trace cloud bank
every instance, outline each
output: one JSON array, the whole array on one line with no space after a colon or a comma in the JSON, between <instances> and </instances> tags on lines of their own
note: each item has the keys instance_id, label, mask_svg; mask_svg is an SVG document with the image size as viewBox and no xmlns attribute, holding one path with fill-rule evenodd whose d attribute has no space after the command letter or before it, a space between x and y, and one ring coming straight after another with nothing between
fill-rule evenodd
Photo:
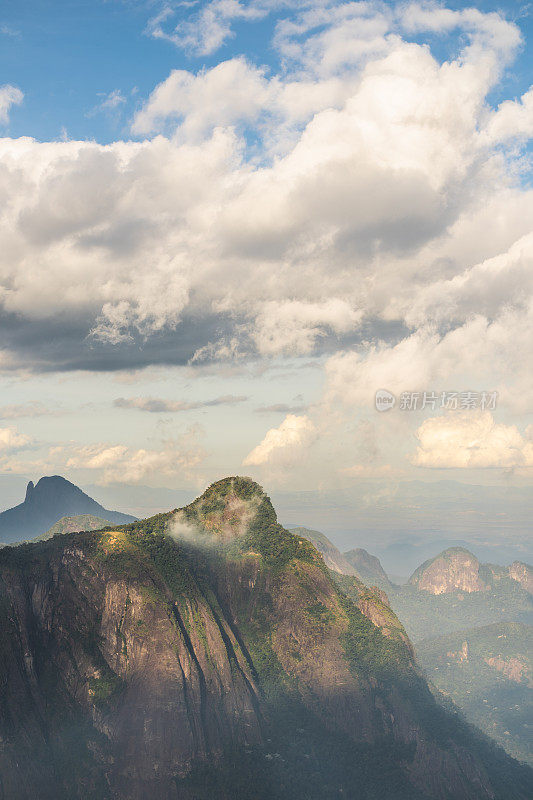
<instances>
[{"instance_id":1,"label":"cloud bank","mask_svg":"<svg viewBox=\"0 0 533 800\"><path fill-rule=\"evenodd\" d=\"M323 398L292 407L267 394L258 409L287 415L281 425L258 436L244 463L260 470L281 469L313 451L324 471L323 442L332 443L331 474L336 475L335 460L347 477L391 474L381 442L409 436L417 428L419 446L412 463L419 467L521 467L530 462L525 424L502 424L483 417L397 420L396 431L383 419L370 422L377 451L354 460L362 415L372 409L375 391L496 390L504 412L524 417L532 407L533 380L523 364L533 363L533 200L528 149L533 132L533 88L516 97L507 90L507 76L523 43L519 27L499 13L452 9L437 3L330 2L326 0L212 0L188 8L167 7L150 21L145 33L210 60L202 70L172 70L139 104L126 139L103 145L93 141L38 142L30 138L0 139L0 369L5 372L112 371L158 365L188 365L194 370L236 369L254 361L258 369L282 363L318 364L324 375ZM108 480L137 480L181 463L181 447L122 448L113 441L63 453L63 463L76 470L86 462ZM147 394L117 399L114 407L154 413L177 413L244 402L245 396L223 394L204 401L153 397ZM217 56L242 24L270 23L272 64L262 64L250 54ZM6 85L0 89L0 122L7 121L13 105L22 101L22 91ZM103 98L101 111L122 110L120 89ZM24 414L14 405L7 417Z\"/></svg>"},{"instance_id":2,"label":"cloud bank","mask_svg":"<svg viewBox=\"0 0 533 800\"><path fill-rule=\"evenodd\" d=\"M217 20L254 19L278 11L274 42L284 65L277 74L239 56L198 72L175 71L155 89L134 118L131 132L151 138L101 146L94 142L37 142L27 138L0 141L0 194L3 199L0 226L0 319L4 368L65 369L110 369L154 363L183 363L232 357L271 357L347 349L354 342L406 344L413 335L424 341L429 361L445 336L464 331L474 316L490 328L513 310L516 329L527 324L533 209L532 193L521 185L522 162L516 139L527 140L533 129L531 92L493 108L486 101L520 44L520 30L497 14L445 9L431 4L386 7L379 3L257 3L215 2L203 6L199 18ZM442 63L410 37L430 33L466 41L458 55Z\"/></svg>"}]
</instances>

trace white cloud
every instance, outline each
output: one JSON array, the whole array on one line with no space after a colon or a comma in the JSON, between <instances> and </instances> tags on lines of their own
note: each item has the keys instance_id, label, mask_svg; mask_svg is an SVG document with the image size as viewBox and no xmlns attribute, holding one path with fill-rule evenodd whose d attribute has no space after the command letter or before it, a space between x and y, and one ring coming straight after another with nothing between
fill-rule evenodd
<instances>
[{"instance_id":1,"label":"white cloud","mask_svg":"<svg viewBox=\"0 0 533 800\"><path fill-rule=\"evenodd\" d=\"M181 121L180 134L183 138L200 139L217 126L229 126L239 121L254 120L268 102L269 85L264 76L264 71L247 63L243 58L236 58L221 63L211 69L203 71L196 75L184 70L173 70L167 79L158 85L143 108L137 112L132 127L133 133L143 135L158 130L162 122L173 118Z\"/></svg>"},{"instance_id":2,"label":"white cloud","mask_svg":"<svg viewBox=\"0 0 533 800\"><path fill-rule=\"evenodd\" d=\"M6 125L9 121L9 116L11 108L15 105L19 105L22 103L24 96L23 92L18 88L9 84L0 85L0 124Z\"/></svg>"},{"instance_id":3,"label":"white cloud","mask_svg":"<svg viewBox=\"0 0 533 800\"><path fill-rule=\"evenodd\" d=\"M533 134L533 89L530 88L519 100L507 100L501 103L496 112L492 115L483 138L489 143L505 142L510 139L529 139Z\"/></svg>"},{"instance_id":4,"label":"white cloud","mask_svg":"<svg viewBox=\"0 0 533 800\"><path fill-rule=\"evenodd\" d=\"M256 319L256 329L254 337L259 352L266 355L274 355L282 353L300 355L312 352L317 338L325 335L328 330L338 334L346 333L356 328L361 316L344 301L336 297L322 303L305 303L298 301L289 301L278 303L272 301L265 304Z\"/></svg>"},{"instance_id":5,"label":"white cloud","mask_svg":"<svg viewBox=\"0 0 533 800\"><path fill-rule=\"evenodd\" d=\"M493 467L508 468L533 467L533 427L529 426L524 437L515 425L497 424L489 411L476 413L466 412L440 417L428 418L419 428L416 435L420 444L411 462L418 466L440 468L486 468Z\"/></svg>"},{"instance_id":6,"label":"white cloud","mask_svg":"<svg viewBox=\"0 0 533 800\"><path fill-rule=\"evenodd\" d=\"M508 135L518 113L523 137L529 129L529 94L492 112L486 99L499 77L492 65L515 51L518 30L498 16L455 12L427 3L397 14L373 3L345 4L284 4L288 19L278 29L276 41L287 67L275 75L238 57L196 73L175 71L155 89L134 120L136 133L168 132L143 142L36 142L28 138L0 141L0 305L6 314L35 330L35 347L19 353L21 337L3 337L4 358L43 368L88 366L105 358L169 359L180 349L181 362L311 354L338 341L340 353L328 365L331 393L365 404L377 388L457 379L462 370L506 398L506 386L517 382L512 340L530 330L533 193L520 185L521 153ZM468 33L467 46L441 64L428 47L409 41L405 30ZM244 9L267 13L274 4L208 4L227 20ZM346 341L365 337L355 353L348 351ZM319 52L319 70L309 63Z\"/></svg>"},{"instance_id":7,"label":"white cloud","mask_svg":"<svg viewBox=\"0 0 533 800\"><path fill-rule=\"evenodd\" d=\"M4 23L0 25L0 34L8 36L13 38L17 38L21 35L19 31Z\"/></svg>"},{"instance_id":8,"label":"white cloud","mask_svg":"<svg viewBox=\"0 0 533 800\"><path fill-rule=\"evenodd\" d=\"M99 95L103 98L97 104L88 114L88 116L94 116L95 114L103 112L108 113L115 112L126 103L126 99L118 88L107 94Z\"/></svg>"},{"instance_id":9,"label":"white cloud","mask_svg":"<svg viewBox=\"0 0 533 800\"><path fill-rule=\"evenodd\" d=\"M24 448L32 442L31 437L24 434L19 433L15 427L8 427L6 428L0 428L0 453L7 453L16 451Z\"/></svg>"},{"instance_id":10,"label":"white cloud","mask_svg":"<svg viewBox=\"0 0 533 800\"><path fill-rule=\"evenodd\" d=\"M289 413L279 427L270 429L266 434L262 442L253 449L243 461L243 466L262 466L267 465L290 464L300 457L302 453L315 439L317 432L314 424L308 416L299 416Z\"/></svg>"},{"instance_id":11,"label":"white cloud","mask_svg":"<svg viewBox=\"0 0 533 800\"><path fill-rule=\"evenodd\" d=\"M525 310L505 309L492 321L481 315L471 317L463 324L442 335L431 325L424 326L394 345L381 344L362 353L346 351L333 356L326 364L327 384L327 398L331 403L338 402L369 408L373 405L375 392L382 387L397 395L404 391L456 391L473 389L499 392L500 402L518 413L525 413L530 409L533 392L532 380L524 365L533 359L533 309L531 302Z\"/></svg>"},{"instance_id":12,"label":"white cloud","mask_svg":"<svg viewBox=\"0 0 533 800\"><path fill-rule=\"evenodd\" d=\"M436 2L431 1L420 3L415 2L400 6L399 14L402 26L409 32L434 32L442 34L458 30L471 36L471 44L467 53L472 57L472 50L477 57L490 55L494 60L496 67L496 57L499 57L498 69L503 67L502 58L510 58L522 42L521 32L516 24L507 20L497 12L486 13L474 7L458 10L449 9Z\"/></svg>"},{"instance_id":13,"label":"white cloud","mask_svg":"<svg viewBox=\"0 0 533 800\"><path fill-rule=\"evenodd\" d=\"M96 482L100 485L115 483L137 484L154 476L182 476L193 480L198 467L202 464L205 454L198 441L201 430L193 425L189 430L175 440L165 443L159 449L132 448L125 445L101 443L89 445L58 447L51 454L51 460L65 469L94 470L97 474Z\"/></svg>"},{"instance_id":14,"label":"white cloud","mask_svg":"<svg viewBox=\"0 0 533 800\"><path fill-rule=\"evenodd\" d=\"M148 22L147 33L153 37L171 42L178 47L199 55L210 55L220 48L225 41L232 36L232 23L236 20L246 20L251 21L260 19L267 14L270 3L242 3L237 0L209 0L196 15L191 15L185 20L179 22L169 30L165 30L164 26L174 15L173 10L167 6Z\"/></svg>"}]
</instances>

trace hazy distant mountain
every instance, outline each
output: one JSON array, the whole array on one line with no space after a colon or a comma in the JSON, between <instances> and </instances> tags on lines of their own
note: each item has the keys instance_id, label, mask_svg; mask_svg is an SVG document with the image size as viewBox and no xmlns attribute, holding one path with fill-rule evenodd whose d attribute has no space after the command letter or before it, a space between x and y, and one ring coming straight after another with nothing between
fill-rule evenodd
<instances>
[{"instance_id":1,"label":"hazy distant mountain","mask_svg":"<svg viewBox=\"0 0 533 800\"><path fill-rule=\"evenodd\" d=\"M291 528L292 532L311 541L322 555L328 568L340 574L351 576L357 576L366 586L376 586L386 591L391 588L391 582L382 567L379 559L361 548L355 549L343 554L322 532L302 527Z\"/></svg>"},{"instance_id":2,"label":"hazy distant mountain","mask_svg":"<svg viewBox=\"0 0 533 800\"><path fill-rule=\"evenodd\" d=\"M25 500L19 505L0 513L0 544L6 544L31 539L44 533L62 517L88 514L108 520L113 524L122 524L134 521L135 517L115 511L107 510L72 483L60 476L42 477L35 486L30 480L27 487Z\"/></svg>"},{"instance_id":3,"label":"hazy distant mountain","mask_svg":"<svg viewBox=\"0 0 533 800\"><path fill-rule=\"evenodd\" d=\"M413 573L407 585L393 588L389 594L392 606L404 624L411 638L416 641L430 637L504 621L533 624L533 568L518 561L506 567L482 563L469 551L464 548L449 548L423 564Z\"/></svg>"},{"instance_id":4,"label":"hazy distant mountain","mask_svg":"<svg viewBox=\"0 0 533 800\"><path fill-rule=\"evenodd\" d=\"M359 578L367 585L374 585L386 591L391 590L391 583L381 564L379 559L361 548L355 548L343 554L347 561L354 569Z\"/></svg>"},{"instance_id":5,"label":"hazy distant mountain","mask_svg":"<svg viewBox=\"0 0 533 800\"><path fill-rule=\"evenodd\" d=\"M246 478L229 478L216 483L177 516L171 512L105 532L70 533L39 543L0 549L0 686L3 796L15 800L20 798L86 800L238 800L364 800L529 800L533 795L533 771L516 763L459 718L438 705L419 670L400 624L380 592L366 589L357 578L330 572L311 542L279 525L271 502L258 485ZM350 599L334 585L333 575L351 583Z\"/></svg>"},{"instance_id":6,"label":"hazy distant mountain","mask_svg":"<svg viewBox=\"0 0 533 800\"><path fill-rule=\"evenodd\" d=\"M481 563L468 549L458 547L448 549L421 565L409 579L409 584L419 590L429 592L436 595L445 593L501 590L505 586L517 583L529 593L533 593L533 567L521 562L515 562L509 567Z\"/></svg>"},{"instance_id":7,"label":"hazy distant mountain","mask_svg":"<svg viewBox=\"0 0 533 800\"><path fill-rule=\"evenodd\" d=\"M342 574L355 575L356 571L334 544L321 532L303 527L290 528L292 533L298 536L302 536L312 542L319 552L321 553L328 568Z\"/></svg>"},{"instance_id":8,"label":"hazy distant mountain","mask_svg":"<svg viewBox=\"0 0 533 800\"><path fill-rule=\"evenodd\" d=\"M493 625L440 636L420 642L417 647L417 655L430 681L458 705L468 720L493 737L514 757L533 763L533 626L504 622Z\"/></svg>"},{"instance_id":9,"label":"hazy distant mountain","mask_svg":"<svg viewBox=\"0 0 533 800\"><path fill-rule=\"evenodd\" d=\"M56 535L60 535L82 531L97 530L111 525L112 523L108 520L88 514L84 514L67 517L63 517L57 522L47 531L34 539L33 541L44 541Z\"/></svg>"}]
</instances>

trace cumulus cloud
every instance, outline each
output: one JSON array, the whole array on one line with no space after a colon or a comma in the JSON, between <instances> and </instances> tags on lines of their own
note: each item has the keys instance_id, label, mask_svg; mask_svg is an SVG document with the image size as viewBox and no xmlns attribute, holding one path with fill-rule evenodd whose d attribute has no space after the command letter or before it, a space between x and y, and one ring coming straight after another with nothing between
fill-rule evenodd
<instances>
[{"instance_id":1,"label":"cumulus cloud","mask_svg":"<svg viewBox=\"0 0 533 800\"><path fill-rule=\"evenodd\" d=\"M137 134L148 134L159 128L162 123L174 119L180 122L180 133L183 138L199 139L216 126L228 126L238 122L255 120L268 101L269 86L264 77L264 71L247 63L243 58L234 58L196 75L184 70L174 70L152 93L147 103L136 113L131 130Z\"/></svg>"},{"instance_id":2,"label":"cumulus cloud","mask_svg":"<svg viewBox=\"0 0 533 800\"><path fill-rule=\"evenodd\" d=\"M498 467L502 468L533 467L533 426L529 426L523 436L516 426L497 423L489 411L480 413L451 414L447 416L430 418L424 421L416 433L419 444L411 462L417 466L439 468L479 468Z\"/></svg>"},{"instance_id":3,"label":"cumulus cloud","mask_svg":"<svg viewBox=\"0 0 533 800\"><path fill-rule=\"evenodd\" d=\"M9 116L11 109L14 105L19 105L22 103L24 96L23 92L18 88L9 84L0 85L0 124L6 125L9 121Z\"/></svg>"},{"instance_id":4,"label":"cumulus cloud","mask_svg":"<svg viewBox=\"0 0 533 800\"><path fill-rule=\"evenodd\" d=\"M531 376L522 366L533 358L533 305L530 300L524 309L508 307L501 310L492 320L482 315L471 316L462 324L445 333L440 333L434 324L424 325L395 344L382 343L371 347L365 352L346 351L333 356L326 364L327 383L326 396L328 401L369 407L373 404L375 392L382 387L397 395L403 391L460 390L475 387L479 390L498 391L502 402L518 414L530 410L533 388Z\"/></svg>"},{"instance_id":5,"label":"cumulus cloud","mask_svg":"<svg viewBox=\"0 0 533 800\"><path fill-rule=\"evenodd\" d=\"M155 475L169 477L182 476L190 480L195 478L197 468L203 463L205 453L199 442L201 431L197 426L193 426L176 439L166 442L159 449L134 448L121 444L100 443L88 445L61 446L54 448L49 455L50 460L68 470L73 469L94 470L97 475L96 482L100 485L115 483L137 484Z\"/></svg>"},{"instance_id":6,"label":"cumulus cloud","mask_svg":"<svg viewBox=\"0 0 533 800\"><path fill-rule=\"evenodd\" d=\"M255 447L246 457L243 462L243 466L260 466L293 463L316 438L317 432L314 424L308 416L299 416L289 413L279 427L270 429L260 444Z\"/></svg>"},{"instance_id":7,"label":"cumulus cloud","mask_svg":"<svg viewBox=\"0 0 533 800\"><path fill-rule=\"evenodd\" d=\"M425 32L448 33L452 31L459 30L470 36L472 48L477 50L477 55L486 54L487 48L490 54L498 54L509 57L513 54L521 43L522 39L520 31L516 24L507 20L500 14L496 12L485 13L474 7L458 10L449 9L436 2L412 2L401 6L399 12L402 23L406 31L413 32Z\"/></svg>"},{"instance_id":8,"label":"cumulus cloud","mask_svg":"<svg viewBox=\"0 0 533 800\"><path fill-rule=\"evenodd\" d=\"M365 404L379 387L408 389L468 373L504 398L526 397L527 379L517 376L515 340L530 331L533 193L520 183L524 166L520 148L530 133L530 93L492 109L487 99L521 40L518 28L496 14L451 10L435 4L254 3L220 2L200 6L198 20L207 9L225 24L278 10L275 42L284 64L276 74L244 58L233 58L198 72L173 71L141 106L132 124L135 133L153 138L99 146L96 142L37 142L27 138L0 141L0 323L3 368L66 369L108 369L157 364L304 356L339 351L328 363L329 396ZM451 50L443 64L418 40L425 30L444 36ZM168 16L157 23L165 35L174 35ZM193 33L180 27L176 44Z\"/></svg>"},{"instance_id":9,"label":"cumulus cloud","mask_svg":"<svg viewBox=\"0 0 533 800\"><path fill-rule=\"evenodd\" d=\"M272 301L265 304L257 316L254 337L259 352L268 355L285 353L299 355L312 352L317 337L324 336L327 329L339 334L345 333L356 328L362 314L357 312L346 302L335 297L323 303L303 303L299 301L289 301L278 303Z\"/></svg>"},{"instance_id":10,"label":"cumulus cloud","mask_svg":"<svg viewBox=\"0 0 533 800\"><path fill-rule=\"evenodd\" d=\"M533 90L529 89L519 100L507 100L501 103L496 112L491 115L490 121L484 133L484 137L488 143L495 143L504 142L510 139L529 139L533 133Z\"/></svg>"},{"instance_id":11,"label":"cumulus cloud","mask_svg":"<svg viewBox=\"0 0 533 800\"><path fill-rule=\"evenodd\" d=\"M0 428L0 452L4 454L16 451L24 448L32 442L31 437L24 434L19 433L15 427L7 427L5 428Z\"/></svg>"}]
</instances>

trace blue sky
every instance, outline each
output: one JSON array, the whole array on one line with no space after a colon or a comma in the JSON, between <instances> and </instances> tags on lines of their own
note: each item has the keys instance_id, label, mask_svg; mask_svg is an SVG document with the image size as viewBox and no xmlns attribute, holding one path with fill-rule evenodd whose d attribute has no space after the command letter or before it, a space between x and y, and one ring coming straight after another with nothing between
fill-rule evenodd
<instances>
[{"instance_id":1,"label":"blue sky","mask_svg":"<svg viewBox=\"0 0 533 800\"><path fill-rule=\"evenodd\" d=\"M254 63L267 66L275 72L279 67L279 60L271 45L271 36L277 21L286 15L283 11L274 12L264 19L255 21L236 21L232 26L234 34L215 52L209 55L196 54L150 35L150 23L162 8L174 9L165 24L167 31L180 21L189 18L206 3L199 2L190 4L136 0L51 0L32 0L22 3L15 0L4 0L0 12L0 71L2 82L18 86L25 94L24 104L12 111L10 123L3 131L12 136L32 136L40 140L59 139L66 132L70 139L92 139L105 143L120 138L131 138L129 124L134 113L158 83L174 69L200 70L211 67L220 61L243 54ZM517 96L529 87L533 22L533 3L486 1L471 3L451 0L445 6L455 9L474 7L485 12L498 11L519 25L524 34L525 46L492 97L496 103L501 96ZM430 42L435 55L442 60L450 56L450 42L439 36L426 36L413 38ZM105 99L117 90L125 100L113 109L99 109Z\"/></svg>"}]
</instances>

